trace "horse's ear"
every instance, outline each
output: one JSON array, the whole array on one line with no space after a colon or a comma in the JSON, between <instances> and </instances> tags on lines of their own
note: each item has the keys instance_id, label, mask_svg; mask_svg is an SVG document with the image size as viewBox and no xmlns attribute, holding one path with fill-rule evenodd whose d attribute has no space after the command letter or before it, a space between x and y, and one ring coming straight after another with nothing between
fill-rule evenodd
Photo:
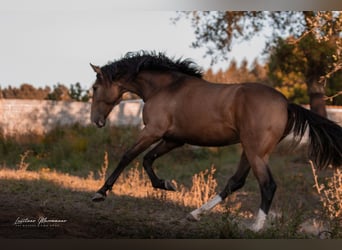
<instances>
[{"instance_id":1,"label":"horse's ear","mask_svg":"<svg viewBox=\"0 0 342 250\"><path fill-rule=\"evenodd\" d=\"M95 72L96 73L101 75L102 73L101 68L98 66L96 66L90 63L90 65Z\"/></svg>"}]
</instances>

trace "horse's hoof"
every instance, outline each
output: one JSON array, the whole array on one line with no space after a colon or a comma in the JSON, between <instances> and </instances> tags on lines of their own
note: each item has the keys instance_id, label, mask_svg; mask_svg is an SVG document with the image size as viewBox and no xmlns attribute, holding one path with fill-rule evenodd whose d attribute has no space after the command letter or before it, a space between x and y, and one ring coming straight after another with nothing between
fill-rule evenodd
<instances>
[{"instance_id":1,"label":"horse's hoof","mask_svg":"<svg viewBox=\"0 0 342 250\"><path fill-rule=\"evenodd\" d=\"M200 220L199 216L196 216L191 213L189 213L186 217L187 220L189 221L196 222Z\"/></svg>"},{"instance_id":2,"label":"horse's hoof","mask_svg":"<svg viewBox=\"0 0 342 250\"><path fill-rule=\"evenodd\" d=\"M95 194L92 199L93 202L99 202L104 201L106 197L103 195L99 193L95 193Z\"/></svg>"},{"instance_id":3,"label":"horse's hoof","mask_svg":"<svg viewBox=\"0 0 342 250\"><path fill-rule=\"evenodd\" d=\"M172 191L176 191L176 188L174 184L170 181L166 180L165 182L164 180L164 185L166 190Z\"/></svg>"},{"instance_id":4,"label":"horse's hoof","mask_svg":"<svg viewBox=\"0 0 342 250\"><path fill-rule=\"evenodd\" d=\"M249 230L254 232L255 233L262 232L260 231L264 230L264 224L261 224L257 222L254 222L254 223L246 227L249 229Z\"/></svg>"}]
</instances>

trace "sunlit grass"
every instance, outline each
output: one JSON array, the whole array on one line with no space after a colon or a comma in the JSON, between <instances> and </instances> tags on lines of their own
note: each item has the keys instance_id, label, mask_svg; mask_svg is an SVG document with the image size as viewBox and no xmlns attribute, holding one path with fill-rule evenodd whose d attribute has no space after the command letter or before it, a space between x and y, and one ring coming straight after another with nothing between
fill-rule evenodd
<instances>
[{"instance_id":1,"label":"sunlit grass","mask_svg":"<svg viewBox=\"0 0 342 250\"><path fill-rule=\"evenodd\" d=\"M336 168L331 175L324 178L320 178L312 161L309 161L312 169L313 175L315 182L314 188L315 187L320 197L320 200L324 209L324 214L328 217L328 221L331 225L331 227L336 228L342 225L342 171ZM336 231L332 233L337 233Z\"/></svg>"},{"instance_id":2,"label":"sunlit grass","mask_svg":"<svg viewBox=\"0 0 342 250\"><path fill-rule=\"evenodd\" d=\"M192 179L192 184L191 188L188 188L183 185L179 185L175 180L173 183L177 188L176 192L155 189L153 188L147 175L142 168L137 165L130 169L119 177L112 191L112 194L120 196L124 196L125 195L138 198L149 198L172 202L178 205L189 207L196 207L200 206L206 202L216 194L216 188L217 184L214 177L215 169L213 166L209 169L200 172L194 175ZM81 177L59 172L47 168L43 168L38 171L26 171L22 169L18 169L0 168L0 179L6 180L47 181L68 190L84 192L96 192L103 184L106 167L106 155L105 153L104 162L102 168L100 178L94 178L94 175L91 171L85 179ZM223 206L220 205L214 210L219 211L223 211Z\"/></svg>"}]
</instances>

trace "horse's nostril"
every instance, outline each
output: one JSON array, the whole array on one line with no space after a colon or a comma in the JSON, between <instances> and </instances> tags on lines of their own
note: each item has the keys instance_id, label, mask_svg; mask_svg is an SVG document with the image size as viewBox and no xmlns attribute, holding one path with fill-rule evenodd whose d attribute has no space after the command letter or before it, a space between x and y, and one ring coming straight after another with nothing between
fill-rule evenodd
<instances>
[{"instance_id":1,"label":"horse's nostril","mask_svg":"<svg viewBox=\"0 0 342 250\"><path fill-rule=\"evenodd\" d=\"M100 128L104 126L105 126L105 121L100 120L96 122L96 125Z\"/></svg>"}]
</instances>

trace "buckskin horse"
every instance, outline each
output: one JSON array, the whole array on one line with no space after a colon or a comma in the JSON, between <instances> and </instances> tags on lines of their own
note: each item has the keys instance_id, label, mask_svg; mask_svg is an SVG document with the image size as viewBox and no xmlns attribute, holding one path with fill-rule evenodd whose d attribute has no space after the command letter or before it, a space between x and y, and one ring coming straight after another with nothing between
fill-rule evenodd
<instances>
[{"instance_id":1,"label":"buckskin horse","mask_svg":"<svg viewBox=\"0 0 342 250\"><path fill-rule=\"evenodd\" d=\"M93 197L93 201L103 201L124 168L136 157L155 143L154 147L143 157L143 166L149 177L154 188L175 191L174 185L169 181L161 179L154 173L152 166L156 159L172 150L185 144L204 146L223 146L241 143L243 150L237 170L220 193L201 207L191 212L190 216L197 221L202 214L210 210L229 195L243 186L251 168L259 184L261 195L261 203L256 219L251 228L254 232L262 229L269 211L276 188L276 184L272 176L268 163L271 152L282 139L292 131L295 137L301 139L309 126L309 157L317 167L322 169L331 166L335 168L342 166L342 128L335 123L295 104L289 102L281 93L270 87L257 83L223 84L212 83L204 80L200 69L195 63L188 59L178 59L170 58L162 53L140 51L128 53L120 59L102 67L91 65L96 74L96 80L93 86L93 95L91 107L91 120L99 127L105 126L107 117L115 105L120 102L124 93L129 91L135 93L144 100L143 117L144 127L135 143L122 157L116 168Z\"/></svg>"}]
</instances>

